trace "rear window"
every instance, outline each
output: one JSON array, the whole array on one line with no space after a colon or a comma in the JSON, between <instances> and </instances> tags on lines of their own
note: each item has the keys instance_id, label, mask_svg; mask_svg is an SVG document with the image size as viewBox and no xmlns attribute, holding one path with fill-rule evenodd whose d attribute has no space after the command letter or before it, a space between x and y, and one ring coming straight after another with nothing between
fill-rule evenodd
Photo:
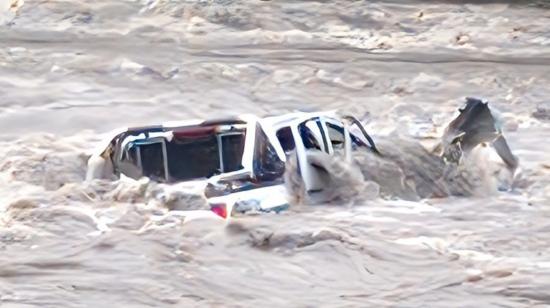
<instances>
[{"instance_id":1,"label":"rear window","mask_svg":"<svg viewBox=\"0 0 550 308\"><path fill-rule=\"evenodd\" d=\"M242 169L242 158L244 150L245 142L245 133L231 133L229 134L225 134L220 136L223 151L222 152L223 172L229 172L236 171Z\"/></svg>"},{"instance_id":2,"label":"rear window","mask_svg":"<svg viewBox=\"0 0 550 308\"><path fill-rule=\"evenodd\" d=\"M175 138L170 142L167 143L167 148L168 166L170 177L172 181L177 181L208 177L220 173L220 159L217 139L215 135L210 135L198 138Z\"/></svg>"}]
</instances>

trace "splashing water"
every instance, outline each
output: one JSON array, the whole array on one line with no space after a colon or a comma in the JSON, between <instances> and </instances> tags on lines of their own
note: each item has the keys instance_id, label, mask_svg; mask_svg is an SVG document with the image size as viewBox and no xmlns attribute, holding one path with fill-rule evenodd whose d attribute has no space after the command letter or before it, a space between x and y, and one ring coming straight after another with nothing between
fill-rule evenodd
<instances>
[{"instance_id":1,"label":"splashing water","mask_svg":"<svg viewBox=\"0 0 550 308\"><path fill-rule=\"evenodd\" d=\"M537 0L518 3L381 2L343 1L319 2L281 1L27 1L14 12L0 5L0 307L63 307L104 306L144 307L219 306L355 306L460 307L544 306L549 303L549 238L550 165L546 140L550 124L540 111L550 96L548 85L549 26L547 5ZM134 126L194 118L217 118L241 113L276 114L298 110L334 109L357 116L365 121L384 157L361 154L351 166L319 156L333 175L332 204L292 207L286 213L232 216L229 221L183 215L186 209L202 209L204 199L191 187L167 187L148 181L84 181L88 154L101 140L101 134L120 126ZM448 172L429 150L466 96L484 97L500 110L506 138L522 163L510 191L498 191L500 167L492 162L490 147L473 151L459 173Z\"/></svg>"}]
</instances>

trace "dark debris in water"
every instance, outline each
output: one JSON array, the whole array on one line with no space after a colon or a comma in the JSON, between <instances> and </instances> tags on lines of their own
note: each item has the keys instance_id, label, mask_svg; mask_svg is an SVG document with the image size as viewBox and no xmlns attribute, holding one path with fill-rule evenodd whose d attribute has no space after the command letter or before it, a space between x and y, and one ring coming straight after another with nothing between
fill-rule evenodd
<instances>
[{"instance_id":1,"label":"dark debris in water","mask_svg":"<svg viewBox=\"0 0 550 308\"><path fill-rule=\"evenodd\" d=\"M532 114L533 117L539 120L548 121L550 120L550 102L544 102L546 103L539 104L536 109Z\"/></svg>"}]
</instances>

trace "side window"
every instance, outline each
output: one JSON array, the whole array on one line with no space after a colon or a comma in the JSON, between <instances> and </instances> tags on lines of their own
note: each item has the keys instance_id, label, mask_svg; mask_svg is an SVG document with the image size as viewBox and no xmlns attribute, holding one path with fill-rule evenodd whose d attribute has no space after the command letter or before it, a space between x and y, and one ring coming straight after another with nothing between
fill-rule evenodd
<instances>
[{"instance_id":1,"label":"side window","mask_svg":"<svg viewBox=\"0 0 550 308\"><path fill-rule=\"evenodd\" d=\"M277 131L276 135L284 151L287 155L295 149L295 144L294 137L292 134L291 128L289 127L283 127Z\"/></svg>"},{"instance_id":2,"label":"side window","mask_svg":"<svg viewBox=\"0 0 550 308\"><path fill-rule=\"evenodd\" d=\"M311 130L306 125L306 123L302 123L304 124L300 124L299 129L300 134L302 138L304 145L306 149L313 149L322 150L321 146L319 142Z\"/></svg>"},{"instance_id":3,"label":"side window","mask_svg":"<svg viewBox=\"0 0 550 308\"><path fill-rule=\"evenodd\" d=\"M344 148L345 137L344 134L344 128L330 123L326 123L328 136L334 150L343 150Z\"/></svg>"}]
</instances>

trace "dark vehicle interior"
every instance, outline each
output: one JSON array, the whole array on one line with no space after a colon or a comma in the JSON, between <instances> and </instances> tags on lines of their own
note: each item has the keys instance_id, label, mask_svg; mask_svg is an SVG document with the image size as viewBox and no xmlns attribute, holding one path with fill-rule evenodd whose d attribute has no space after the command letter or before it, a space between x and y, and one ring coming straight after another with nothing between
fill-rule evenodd
<instances>
[{"instance_id":1,"label":"dark vehicle interior","mask_svg":"<svg viewBox=\"0 0 550 308\"><path fill-rule=\"evenodd\" d=\"M241 169L241 165L245 142L246 130L244 125L217 125L182 127L171 130L172 138L157 137L151 138L147 137L129 142L124 151L119 165L124 169L138 168L141 172L134 172L128 176L135 177L146 176L154 180L164 182L176 182L210 177L217 174L234 171ZM118 170L126 174L126 170Z\"/></svg>"}]
</instances>

